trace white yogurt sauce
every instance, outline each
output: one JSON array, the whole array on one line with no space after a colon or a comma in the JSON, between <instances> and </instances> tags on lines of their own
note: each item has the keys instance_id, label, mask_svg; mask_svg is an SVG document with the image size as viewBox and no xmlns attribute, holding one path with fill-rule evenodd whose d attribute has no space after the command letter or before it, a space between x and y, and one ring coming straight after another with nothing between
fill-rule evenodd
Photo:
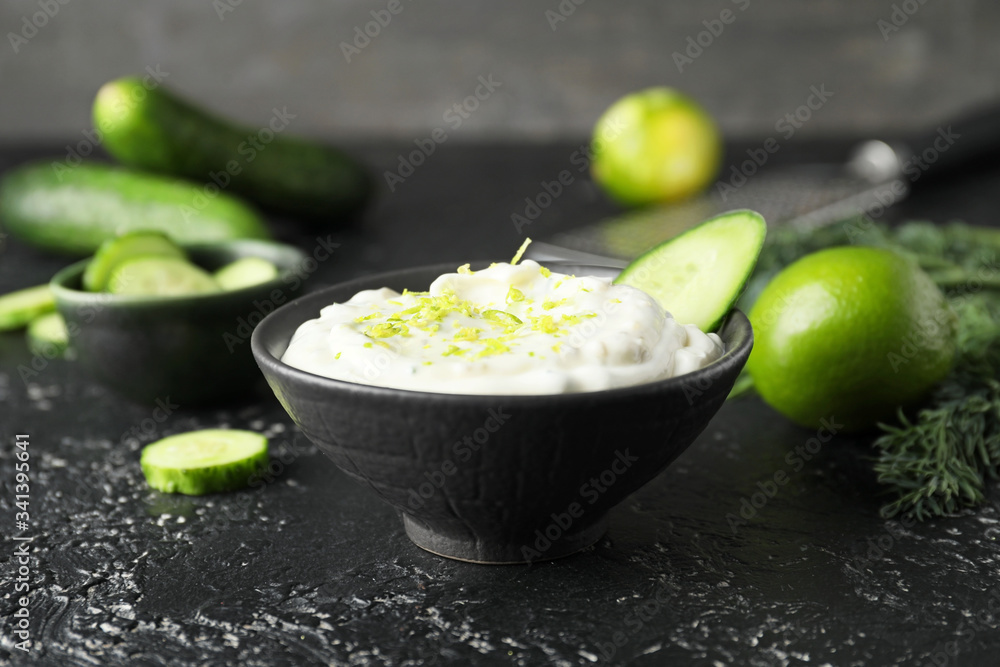
<instances>
[{"instance_id":1,"label":"white yogurt sauce","mask_svg":"<svg viewBox=\"0 0 1000 667\"><path fill-rule=\"evenodd\" d=\"M528 259L519 264L500 263L474 273L466 266L437 278L426 292L396 292L387 288L361 291L346 302L323 307L319 317L300 325L281 360L291 366L322 376L359 383L439 393L507 395L583 392L640 384L687 373L720 358L725 349L715 333L705 334L695 326L679 324L647 294L631 286L613 285L606 278L569 276L553 272Z\"/></svg>"}]
</instances>

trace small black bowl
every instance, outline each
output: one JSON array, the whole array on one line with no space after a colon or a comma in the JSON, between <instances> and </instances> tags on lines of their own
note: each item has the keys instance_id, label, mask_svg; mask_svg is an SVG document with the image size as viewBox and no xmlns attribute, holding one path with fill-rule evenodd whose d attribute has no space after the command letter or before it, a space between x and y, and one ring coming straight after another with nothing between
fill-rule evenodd
<instances>
[{"instance_id":1,"label":"small black bowl","mask_svg":"<svg viewBox=\"0 0 1000 667\"><path fill-rule=\"evenodd\" d=\"M66 320L71 343L83 368L94 378L130 398L145 403L168 400L184 406L235 399L250 394L260 377L248 344L253 327L269 313L302 293L301 276L297 274L305 255L295 247L263 241L243 240L186 246L185 250L195 263L211 271L237 259L252 256L268 259L280 269L279 278L242 289L186 296L156 297L86 292L82 289L81 280L89 259L75 263L58 272L50 283L59 311Z\"/></svg>"},{"instance_id":2,"label":"small black bowl","mask_svg":"<svg viewBox=\"0 0 1000 667\"><path fill-rule=\"evenodd\" d=\"M606 531L605 513L662 471L693 442L721 406L750 354L753 337L748 319L736 309L730 312L719 332L727 348L723 358L698 371L674 378L626 388L560 395L500 396L440 394L365 385L325 378L289 366L279 361L294 331L328 304L345 301L360 290L378 288L425 290L436 276L455 269L452 264L393 272L346 282L298 299L269 315L252 333L253 354L278 400L301 430L348 475L367 485L401 512L408 537L420 547L442 556L480 563L525 562L568 555L595 542ZM564 264L557 269L579 275L615 276L617 269Z\"/></svg>"}]
</instances>

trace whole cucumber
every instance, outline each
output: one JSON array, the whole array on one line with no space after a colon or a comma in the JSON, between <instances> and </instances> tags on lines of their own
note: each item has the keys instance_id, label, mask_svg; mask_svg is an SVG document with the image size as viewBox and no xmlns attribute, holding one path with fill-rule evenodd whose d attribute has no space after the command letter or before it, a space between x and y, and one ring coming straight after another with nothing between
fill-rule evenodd
<instances>
[{"instance_id":1,"label":"whole cucumber","mask_svg":"<svg viewBox=\"0 0 1000 667\"><path fill-rule=\"evenodd\" d=\"M59 253L83 255L93 253L106 240L124 232L145 229L160 230L181 244L245 238L271 238L263 220L252 208L236 198L201 185L98 163L83 163L70 168L60 163L39 162L20 167L5 173L0 184L0 221L12 235L31 245Z\"/></svg>"},{"instance_id":2,"label":"whole cucumber","mask_svg":"<svg viewBox=\"0 0 1000 667\"><path fill-rule=\"evenodd\" d=\"M333 222L350 218L362 209L372 195L373 183L368 172L355 160L335 148L284 134L294 117L285 110L274 109L272 118L258 129L243 127L212 115L175 95L162 86L152 87L135 77L126 77L106 83L98 92L93 109L94 126L103 134L103 145L108 152L124 164L215 184L240 194L270 210L316 221Z\"/></svg>"}]
</instances>

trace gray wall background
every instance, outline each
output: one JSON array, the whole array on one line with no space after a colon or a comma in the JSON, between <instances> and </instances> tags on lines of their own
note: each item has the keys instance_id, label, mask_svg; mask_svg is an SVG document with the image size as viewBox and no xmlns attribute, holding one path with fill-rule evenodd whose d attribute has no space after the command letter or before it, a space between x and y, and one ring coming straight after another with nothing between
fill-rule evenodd
<instances>
[{"instance_id":1,"label":"gray wall background","mask_svg":"<svg viewBox=\"0 0 1000 667\"><path fill-rule=\"evenodd\" d=\"M824 85L834 96L800 129L803 136L906 130L932 125L968 106L1000 96L1000 4L994 0L717 0L682 2L623 0L561 0L563 9L574 11L552 29L546 11L559 12L560 0L447 1L399 0L401 11L348 63L340 47L373 20L370 11L386 9L391 0L323 2L314 1L192 0L162 1L6 0L0 7L0 142L71 139L90 127L89 108L97 87L111 78L158 65L173 88L251 125L266 122L275 106L296 114L294 132L334 138L417 138L440 126L464 140L579 138L587 135L601 110L625 92L656 84L674 85L700 100L733 138L773 135L776 121L806 101L810 86ZM478 77L492 75L502 86L456 129L444 122L444 111L475 91ZM680 73L672 57L727 8L736 18ZM28 38L14 48L11 33ZM42 24L33 34L23 21Z\"/></svg>"}]
</instances>

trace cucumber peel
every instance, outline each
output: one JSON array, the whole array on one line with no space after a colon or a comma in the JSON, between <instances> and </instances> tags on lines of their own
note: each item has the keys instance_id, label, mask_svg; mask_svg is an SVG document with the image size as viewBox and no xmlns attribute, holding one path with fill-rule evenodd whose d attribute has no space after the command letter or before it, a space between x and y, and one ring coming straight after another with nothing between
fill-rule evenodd
<instances>
[{"instance_id":1,"label":"cucumber peel","mask_svg":"<svg viewBox=\"0 0 1000 667\"><path fill-rule=\"evenodd\" d=\"M168 437L147 445L142 451L140 463L144 476L151 487L163 492L196 495L237 490L248 486L252 478L268 465L268 439L253 431L222 429L210 429L184 433Z\"/></svg>"},{"instance_id":2,"label":"cucumber peel","mask_svg":"<svg viewBox=\"0 0 1000 667\"><path fill-rule=\"evenodd\" d=\"M219 286L225 290L236 290L270 281L278 277L280 271L273 263L260 257L244 257L228 264L215 272L214 277Z\"/></svg>"},{"instance_id":3,"label":"cucumber peel","mask_svg":"<svg viewBox=\"0 0 1000 667\"><path fill-rule=\"evenodd\" d=\"M140 256L125 260L110 274L108 282L108 291L114 294L125 295L168 296L182 296L220 291L218 284L210 274L184 259L174 257L154 256Z\"/></svg>"},{"instance_id":4,"label":"cucumber peel","mask_svg":"<svg viewBox=\"0 0 1000 667\"><path fill-rule=\"evenodd\" d=\"M615 278L614 283L633 286L649 294L681 324L696 324L702 331L713 331L740 295L754 269L766 236L766 223L759 213L749 210L734 210L710 219L677 236L654 247L633 261Z\"/></svg>"},{"instance_id":5,"label":"cucumber peel","mask_svg":"<svg viewBox=\"0 0 1000 667\"><path fill-rule=\"evenodd\" d=\"M161 232L150 230L142 230L127 233L103 243L87 266L83 276L84 289L94 292L101 292L107 289L111 276L115 269L129 259L140 256L161 256L185 259L184 251Z\"/></svg>"},{"instance_id":6,"label":"cucumber peel","mask_svg":"<svg viewBox=\"0 0 1000 667\"><path fill-rule=\"evenodd\" d=\"M47 284L34 287L23 289L0 296L0 332L23 328L39 317L55 311L55 301L52 293Z\"/></svg>"}]
</instances>

